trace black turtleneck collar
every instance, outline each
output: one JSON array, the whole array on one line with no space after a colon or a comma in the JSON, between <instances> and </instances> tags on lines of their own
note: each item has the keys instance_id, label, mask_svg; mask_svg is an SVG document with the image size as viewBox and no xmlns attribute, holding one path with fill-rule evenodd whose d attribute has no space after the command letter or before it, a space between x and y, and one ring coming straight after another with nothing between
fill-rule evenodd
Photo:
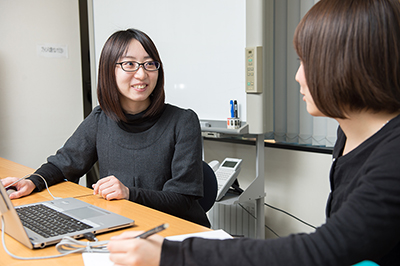
<instances>
[{"instance_id":1,"label":"black turtleneck collar","mask_svg":"<svg viewBox=\"0 0 400 266\"><path fill-rule=\"evenodd\" d=\"M145 112L146 114L147 109L139 113L134 115L125 113L125 116L127 120L127 122L121 121L118 122L118 126L122 129L128 132L134 133L138 133L143 132L147 130L153 126L158 120L161 116L165 109L165 104L164 107L162 111L157 114L158 115L148 117L144 117Z\"/></svg>"}]
</instances>

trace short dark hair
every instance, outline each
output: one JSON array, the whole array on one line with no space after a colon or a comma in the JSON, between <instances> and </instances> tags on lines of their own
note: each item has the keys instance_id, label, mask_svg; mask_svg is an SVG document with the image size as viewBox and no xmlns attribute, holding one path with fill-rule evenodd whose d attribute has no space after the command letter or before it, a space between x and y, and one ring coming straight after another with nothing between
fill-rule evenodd
<instances>
[{"instance_id":1,"label":"short dark hair","mask_svg":"<svg viewBox=\"0 0 400 266\"><path fill-rule=\"evenodd\" d=\"M139 41L145 50L152 59L160 63L160 67L158 70L158 77L156 86L151 95L151 103L144 116L154 116L163 110L165 98L164 83L164 74L162 61L155 45L148 35L141 31L136 29L128 29L115 32L109 37L103 47L100 57L99 62L98 79L97 92L99 103L102 109L109 117L115 121L126 121L126 118L120 102L120 95L116 81L115 70L116 64L120 57L124 55L130 43L134 39Z\"/></svg>"},{"instance_id":2,"label":"short dark hair","mask_svg":"<svg viewBox=\"0 0 400 266\"><path fill-rule=\"evenodd\" d=\"M294 47L304 67L305 77L311 95L318 109L326 116L336 118L346 118L346 111L370 110L374 112L386 111L392 113L400 111L400 0L321 0L313 6L301 21L296 29L294 37Z\"/></svg>"}]
</instances>

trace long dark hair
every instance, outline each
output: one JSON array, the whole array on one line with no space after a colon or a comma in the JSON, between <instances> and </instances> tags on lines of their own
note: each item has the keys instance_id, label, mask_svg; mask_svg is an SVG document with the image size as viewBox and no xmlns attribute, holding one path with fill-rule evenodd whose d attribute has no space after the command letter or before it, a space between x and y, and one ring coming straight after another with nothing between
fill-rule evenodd
<instances>
[{"instance_id":1,"label":"long dark hair","mask_svg":"<svg viewBox=\"0 0 400 266\"><path fill-rule=\"evenodd\" d=\"M105 43L100 56L99 64L97 93L99 103L102 109L109 117L115 121L126 121L126 118L120 102L120 96L117 84L116 82L115 71L116 64L120 57L124 55L132 39L139 41L145 50L153 60L160 62L160 67L158 70L158 77L156 86L151 95L151 102L149 107L143 117L156 115L163 110L165 98L164 83L164 74L162 61L155 45L148 35L141 31L136 29L128 29L126 30L118 31L111 35Z\"/></svg>"}]
</instances>

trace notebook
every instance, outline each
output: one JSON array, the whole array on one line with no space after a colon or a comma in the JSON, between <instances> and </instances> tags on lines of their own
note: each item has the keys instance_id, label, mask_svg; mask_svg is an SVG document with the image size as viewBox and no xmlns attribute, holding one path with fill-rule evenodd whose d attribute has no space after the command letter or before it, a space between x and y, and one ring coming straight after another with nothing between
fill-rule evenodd
<instances>
[{"instance_id":1,"label":"notebook","mask_svg":"<svg viewBox=\"0 0 400 266\"><path fill-rule=\"evenodd\" d=\"M125 217L82 201L74 198L66 198L18 206L14 207L2 183L0 181L0 213L3 217L5 225L5 233L29 248L41 248L58 243L64 236L69 236L75 238L81 238L86 233L91 232L96 234L106 232L131 226L134 224L134 220ZM44 221L34 221L40 218ZM0 225L2 225L2 220L0 220Z\"/></svg>"}]
</instances>

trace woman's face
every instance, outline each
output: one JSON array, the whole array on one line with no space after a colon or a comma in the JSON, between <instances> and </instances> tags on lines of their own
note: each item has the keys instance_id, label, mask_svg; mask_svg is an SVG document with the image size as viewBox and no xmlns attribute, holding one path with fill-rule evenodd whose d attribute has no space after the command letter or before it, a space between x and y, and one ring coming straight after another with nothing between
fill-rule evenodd
<instances>
[{"instance_id":1,"label":"woman's face","mask_svg":"<svg viewBox=\"0 0 400 266\"><path fill-rule=\"evenodd\" d=\"M122 107L127 113L134 114L144 111L151 103L149 96L153 91L157 83L158 75L158 71L147 71L141 65L138 70L134 72L127 72L122 69L121 65L117 64L115 70L116 81L120 94L120 103ZM134 61L141 63L148 61L154 61L147 53L139 41L133 38L127 49L126 54L119 58L118 62L130 61Z\"/></svg>"},{"instance_id":2,"label":"woman's face","mask_svg":"<svg viewBox=\"0 0 400 266\"><path fill-rule=\"evenodd\" d=\"M324 116L316 106L312 97L309 91L305 77L304 68L303 69L303 64L301 63L296 74L295 79L300 85L300 92L303 96L303 101L307 102L306 103L307 112L313 116Z\"/></svg>"}]
</instances>

